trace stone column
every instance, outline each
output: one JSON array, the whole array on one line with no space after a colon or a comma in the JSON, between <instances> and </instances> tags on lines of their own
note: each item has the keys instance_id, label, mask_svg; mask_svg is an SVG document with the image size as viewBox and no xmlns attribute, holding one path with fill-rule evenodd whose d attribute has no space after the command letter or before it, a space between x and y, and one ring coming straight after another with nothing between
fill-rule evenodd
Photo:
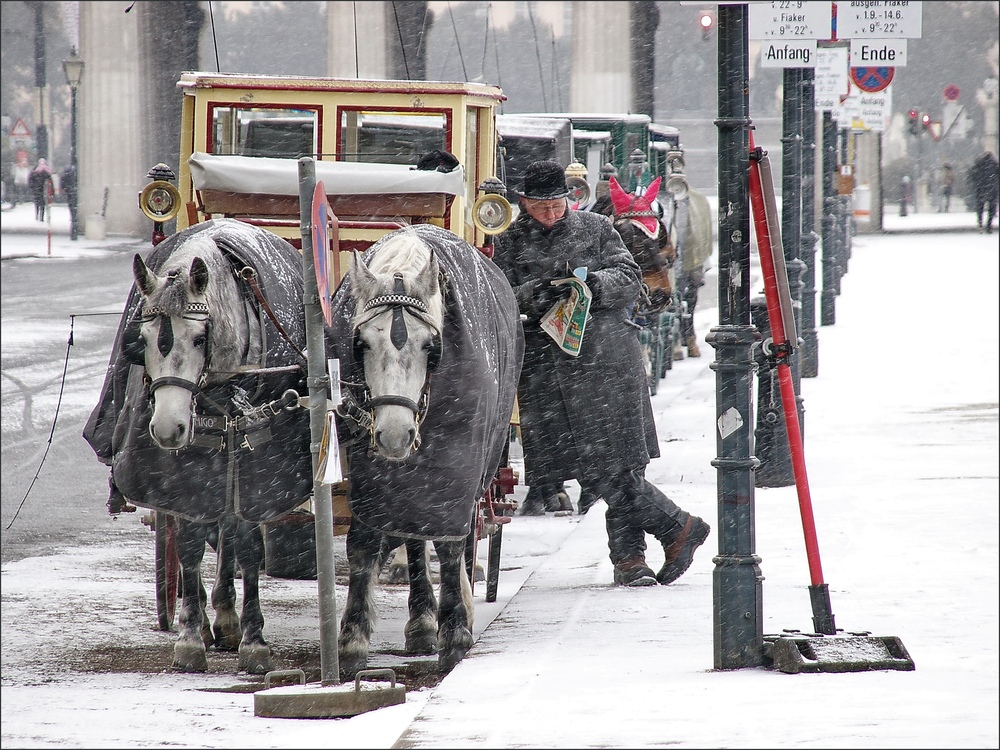
<instances>
[{"instance_id":1,"label":"stone column","mask_svg":"<svg viewBox=\"0 0 1000 750\"><path fill-rule=\"evenodd\" d=\"M631 23L628 3L573 2L572 11L572 28L573 62L570 95L570 110L615 113L633 112L633 101L631 67Z\"/></svg>"},{"instance_id":2,"label":"stone column","mask_svg":"<svg viewBox=\"0 0 1000 750\"><path fill-rule=\"evenodd\" d=\"M89 2L80 4L79 53L85 63L84 75L78 91L79 183L79 218L85 228L88 216L102 211L105 187L109 191L105 216L107 233L140 236L150 231L149 222L137 207L137 195L147 182L146 173L152 165L143 162L143 88L141 84L138 15L146 4L138 3L129 15L124 15L122 3Z\"/></svg>"},{"instance_id":3,"label":"stone column","mask_svg":"<svg viewBox=\"0 0 1000 750\"><path fill-rule=\"evenodd\" d=\"M328 45L328 59L329 75L335 77L368 79L390 79L387 51L386 36L394 26L389 21L385 2L349 2L342 0L327 1Z\"/></svg>"}]
</instances>

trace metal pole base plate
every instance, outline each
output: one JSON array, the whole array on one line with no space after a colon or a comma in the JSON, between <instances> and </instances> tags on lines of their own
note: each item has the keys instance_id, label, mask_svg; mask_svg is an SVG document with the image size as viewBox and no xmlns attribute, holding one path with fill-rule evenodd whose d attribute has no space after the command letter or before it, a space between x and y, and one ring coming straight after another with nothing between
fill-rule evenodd
<instances>
[{"instance_id":1,"label":"metal pole base plate","mask_svg":"<svg viewBox=\"0 0 1000 750\"><path fill-rule=\"evenodd\" d=\"M806 634L796 631L787 631L781 635L764 635L765 656L771 660L773 668L786 673L847 672L882 670L915 670L915 665L899 638L894 636L872 636L869 632L847 633L834 635Z\"/></svg>"},{"instance_id":2,"label":"metal pole base plate","mask_svg":"<svg viewBox=\"0 0 1000 750\"><path fill-rule=\"evenodd\" d=\"M305 684L304 671L294 670L268 673L265 678L265 689L254 693L254 716L269 718L290 718L311 719L348 717L385 707L405 703L405 688L401 685L397 686L394 672L390 668L359 671L353 684L330 685L314 684ZM270 688L270 677L289 676L294 673L300 677L300 684ZM361 682L362 678L379 674L390 676L391 682Z\"/></svg>"}]
</instances>

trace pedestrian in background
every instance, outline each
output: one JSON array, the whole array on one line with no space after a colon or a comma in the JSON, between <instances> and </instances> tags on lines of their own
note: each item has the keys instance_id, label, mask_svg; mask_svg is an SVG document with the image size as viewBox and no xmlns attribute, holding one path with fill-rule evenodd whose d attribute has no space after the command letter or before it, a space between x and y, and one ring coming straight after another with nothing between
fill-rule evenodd
<instances>
[{"instance_id":1,"label":"pedestrian in background","mask_svg":"<svg viewBox=\"0 0 1000 750\"><path fill-rule=\"evenodd\" d=\"M71 229L71 238L75 240L78 232L77 213L78 208L77 197L78 184L76 167L71 163L61 172L60 179L60 188L66 197L70 213Z\"/></svg>"},{"instance_id":2,"label":"pedestrian in background","mask_svg":"<svg viewBox=\"0 0 1000 750\"><path fill-rule=\"evenodd\" d=\"M981 231L985 229L985 233L991 233L993 221L997 214L997 202L1000 178L1000 169L997 158L992 151L988 150L974 162L970 172L970 179L974 192L977 224Z\"/></svg>"},{"instance_id":3,"label":"pedestrian in background","mask_svg":"<svg viewBox=\"0 0 1000 750\"><path fill-rule=\"evenodd\" d=\"M954 179L955 179L953 167L950 163L945 163L942 168L941 182L942 192L942 204L939 210L946 213L950 211L950 201L953 193Z\"/></svg>"},{"instance_id":4,"label":"pedestrian in background","mask_svg":"<svg viewBox=\"0 0 1000 750\"><path fill-rule=\"evenodd\" d=\"M36 166L32 171L29 177L29 186L31 190L34 202L36 220L44 222L49 189L51 182L52 172L45 158L39 158Z\"/></svg>"},{"instance_id":5,"label":"pedestrian in background","mask_svg":"<svg viewBox=\"0 0 1000 750\"><path fill-rule=\"evenodd\" d=\"M582 489L605 500L609 555L614 567L614 583L630 587L672 583L689 568L696 550L709 536L710 525L680 508L643 476L650 458L660 456L651 404L636 331L627 322L627 308L638 300L641 287L641 271L608 217L595 213L568 210L566 174L558 161L537 161L527 167L520 199L523 209L514 223L495 239L495 261L508 278L524 318L525 353L518 394L527 484L558 488L563 481L576 478ZM577 269L585 269L585 281L593 296L578 356L564 352L541 327L538 320L565 294L565 287L550 283L571 275ZM656 574L647 564L645 532L653 535L664 547L664 564Z\"/></svg>"}]
</instances>

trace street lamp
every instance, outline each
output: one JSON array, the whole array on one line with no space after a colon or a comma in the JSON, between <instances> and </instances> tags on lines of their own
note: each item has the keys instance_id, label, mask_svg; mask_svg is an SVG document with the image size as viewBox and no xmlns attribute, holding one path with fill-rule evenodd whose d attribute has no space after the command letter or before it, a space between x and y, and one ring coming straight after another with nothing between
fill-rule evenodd
<instances>
[{"instance_id":1,"label":"street lamp","mask_svg":"<svg viewBox=\"0 0 1000 750\"><path fill-rule=\"evenodd\" d=\"M67 82L71 89L71 136L70 169L64 173L62 189L66 192L71 218L71 240L78 240L78 173L77 150L77 108L76 99L77 89L81 81L85 64L83 60L77 54L76 48L72 47L70 56L62 61L62 65Z\"/></svg>"}]
</instances>

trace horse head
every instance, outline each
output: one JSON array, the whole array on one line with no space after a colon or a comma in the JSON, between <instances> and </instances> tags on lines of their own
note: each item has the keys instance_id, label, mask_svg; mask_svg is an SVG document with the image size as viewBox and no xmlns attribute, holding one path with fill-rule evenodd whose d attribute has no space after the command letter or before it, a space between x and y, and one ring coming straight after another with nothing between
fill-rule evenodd
<instances>
[{"instance_id":1,"label":"horse head","mask_svg":"<svg viewBox=\"0 0 1000 750\"><path fill-rule=\"evenodd\" d=\"M355 302L355 314L352 322L355 358L362 362L368 396L362 406L371 416L370 433L372 449L388 460L403 461L420 445L420 423L427 409L430 378L440 356L444 310L437 259L421 238L404 229L384 238L367 265L355 250L350 275L352 296Z\"/></svg>"},{"instance_id":2,"label":"horse head","mask_svg":"<svg viewBox=\"0 0 1000 750\"><path fill-rule=\"evenodd\" d=\"M155 443L165 450L178 450L191 441L195 399L212 375L212 369L234 371L239 360L237 352L246 350L244 346L231 343L232 338L246 340L246 324L241 315L216 315L216 311L242 309L232 276L223 272L225 261L214 241L206 237L193 237L178 247L157 273L150 269L137 253L133 261L133 274L141 299L141 306L123 341L126 357L145 367L152 409L149 430ZM224 344L215 346L222 330Z\"/></svg>"}]
</instances>

